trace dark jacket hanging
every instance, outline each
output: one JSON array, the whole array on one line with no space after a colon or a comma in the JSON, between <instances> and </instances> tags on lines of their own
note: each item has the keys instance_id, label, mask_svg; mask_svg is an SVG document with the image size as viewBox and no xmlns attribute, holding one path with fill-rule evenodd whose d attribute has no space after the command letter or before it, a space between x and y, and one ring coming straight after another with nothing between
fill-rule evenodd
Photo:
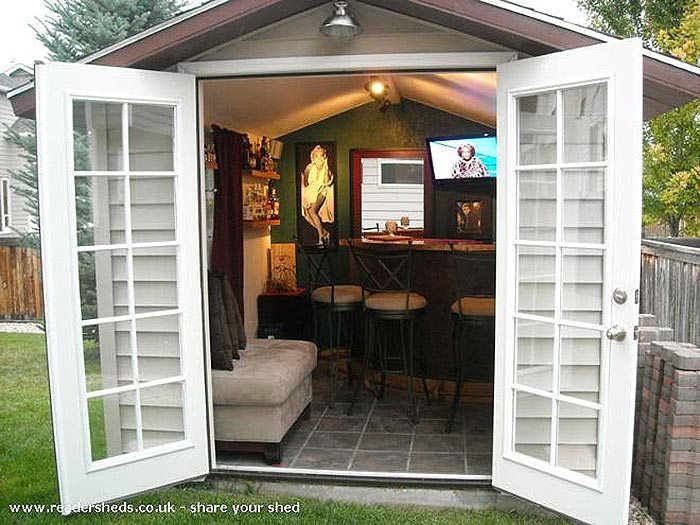
<instances>
[{"instance_id":1,"label":"dark jacket hanging","mask_svg":"<svg viewBox=\"0 0 700 525\"><path fill-rule=\"evenodd\" d=\"M244 316L243 287L243 229L242 206L242 178L244 147L243 135L214 125L213 131L215 150L218 168L215 172L215 182L216 190L214 208L214 220L211 259L211 268L226 274L242 314Z\"/></svg>"}]
</instances>

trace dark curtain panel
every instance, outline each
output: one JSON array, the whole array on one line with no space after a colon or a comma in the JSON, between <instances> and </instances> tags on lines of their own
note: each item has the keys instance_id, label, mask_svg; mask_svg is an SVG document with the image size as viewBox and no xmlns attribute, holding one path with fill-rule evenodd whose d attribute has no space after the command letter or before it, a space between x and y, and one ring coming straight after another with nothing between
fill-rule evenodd
<instances>
[{"instance_id":1,"label":"dark curtain panel","mask_svg":"<svg viewBox=\"0 0 700 525\"><path fill-rule=\"evenodd\" d=\"M213 235L211 257L211 268L226 274L240 308L243 314L243 230L242 207L242 175L244 152L243 135L217 126L212 126L217 164L218 168L215 172L215 184L217 191L215 195Z\"/></svg>"}]
</instances>

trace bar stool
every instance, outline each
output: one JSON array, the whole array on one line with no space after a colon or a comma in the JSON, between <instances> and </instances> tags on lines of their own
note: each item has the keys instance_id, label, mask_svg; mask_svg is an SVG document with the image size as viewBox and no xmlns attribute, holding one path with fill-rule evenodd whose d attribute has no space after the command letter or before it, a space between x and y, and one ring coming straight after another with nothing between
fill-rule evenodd
<instances>
[{"instance_id":1,"label":"bar stool","mask_svg":"<svg viewBox=\"0 0 700 525\"><path fill-rule=\"evenodd\" d=\"M364 378L370 363L376 355L378 359L381 372L381 386L379 392L374 392L377 398L383 397L387 373L402 373L408 376L409 401L411 406L411 419L415 424L418 420L413 380L414 376L414 322L424 314L428 303L425 297L411 290L412 280L412 242L385 244L371 249L359 247L350 240L351 254L364 275L362 287L363 293L363 311L365 315L365 345L360 380L357 382L347 414L351 415L360 389L364 384ZM389 356L389 340L386 330L390 325L398 322L400 356ZM430 399L425 376L425 354L420 352L423 367L422 382L428 404ZM401 370L388 370L389 358L401 360Z\"/></svg>"},{"instance_id":2,"label":"bar stool","mask_svg":"<svg viewBox=\"0 0 700 525\"><path fill-rule=\"evenodd\" d=\"M321 318L325 317L327 324L327 338L330 364L329 391L329 406L334 408L341 342L345 344L347 354L346 359L348 374L348 383L352 386L352 354L353 336L352 315L362 308L362 287L350 284L337 284L334 270L333 257L337 252L337 247L328 244L308 246L300 243L298 239L294 239L298 250L305 255L310 275L309 286L313 320L313 338L319 349L324 348L321 341Z\"/></svg>"},{"instance_id":3,"label":"bar stool","mask_svg":"<svg viewBox=\"0 0 700 525\"><path fill-rule=\"evenodd\" d=\"M452 431L457 410L461 400L463 386L465 379L465 352L467 348L464 343L465 335L472 335L474 329L487 328L494 329L495 309L495 299L493 295L479 295L474 293L475 284L474 269L477 265L482 268L488 265L487 276L491 277L495 268L491 265L492 259L488 252L471 252L451 243L450 248L454 265L457 284L457 297L450 307L453 321L452 343L453 357L456 370L456 387L445 431L449 433Z\"/></svg>"}]
</instances>

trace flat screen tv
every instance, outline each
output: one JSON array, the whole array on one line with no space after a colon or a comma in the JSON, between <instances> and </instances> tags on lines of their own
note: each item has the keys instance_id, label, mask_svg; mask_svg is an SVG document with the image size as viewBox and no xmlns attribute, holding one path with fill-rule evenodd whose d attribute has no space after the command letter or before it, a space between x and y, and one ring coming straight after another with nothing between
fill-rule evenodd
<instances>
[{"instance_id":1,"label":"flat screen tv","mask_svg":"<svg viewBox=\"0 0 700 525\"><path fill-rule=\"evenodd\" d=\"M497 172L497 141L495 136L467 136L463 137L454 137L432 138L427 139L427 146L434 179L437 182L462 180L495 179Z\"/></svg>"}]
</instances>

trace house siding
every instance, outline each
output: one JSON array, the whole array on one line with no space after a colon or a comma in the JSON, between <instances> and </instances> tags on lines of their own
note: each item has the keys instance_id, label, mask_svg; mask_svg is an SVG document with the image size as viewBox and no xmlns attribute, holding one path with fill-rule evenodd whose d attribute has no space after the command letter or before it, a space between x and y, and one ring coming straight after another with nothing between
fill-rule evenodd
<instances>
[{"instance_id":1,"label":"house siding","mask_svg":"<svg viewBox=\"0 0 700 525\"><path fill-rule=\"evenodd\" d=\"M30 218L27 212L25 199L14 191L15 181L12 180L12 173L20 169L25 162L18 147L6 139L5 132L17 119L9 101L4 93L0 93L0 177L10 179L10 187L11 229L9 233L0 233L0 244L13 244L19 242L21 236L29 230Z\"/></svg>"}]
</instances>

